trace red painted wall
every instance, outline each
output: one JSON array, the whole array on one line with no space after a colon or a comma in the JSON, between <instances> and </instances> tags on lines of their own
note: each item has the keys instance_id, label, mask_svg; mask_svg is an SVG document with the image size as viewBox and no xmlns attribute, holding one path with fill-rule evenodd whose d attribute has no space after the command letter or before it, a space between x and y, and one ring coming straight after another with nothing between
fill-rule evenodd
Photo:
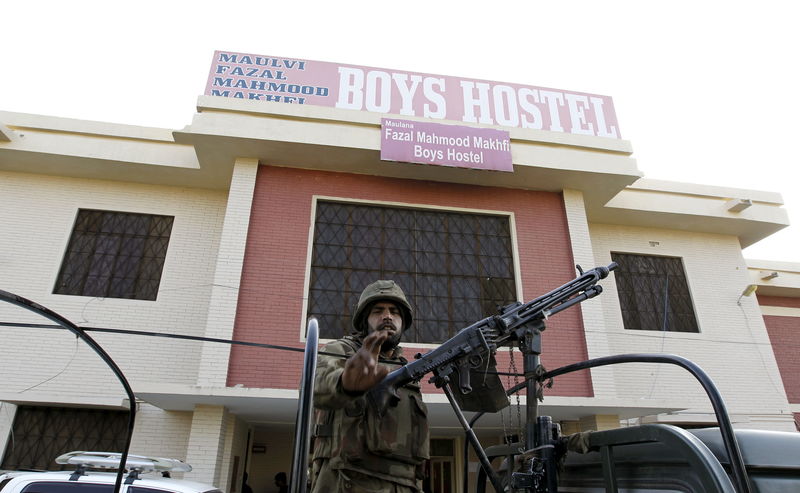
<instances>
[{"instance_id":1,"label":"red painted wall","mask_svg":"<svg viewBox=\"0 0 800 493\"><path fill-rule=\"evenodd\" d=\"M768 315L763 317L779 369L789 403L800 403L800 361L796 356L796 348L800 342L800 317L778 316ZM800 308L800 298L758 295L759 306L769 306L795 308Z\"/></svg>"},{"instance_id":2,"label":"red painted wall","mask_svg":"<svg viewBox=\"0 0 800 493\"><path fill-rule=\"evenodd\" d=\"M795 404L800 403L800 361L797 357L797 348L800 343L800 317L772 316L763 316L768 333L789 402Z\"/></svg>"},{"instance_id":3,"label":"red painted wall","mask_svg":"<svg viewBox=\"0 0 800 493\"><path fill-rule=\"evenodd\" d=\"M246 249L234 336L237 340L301 347L301 325L312 200L313 195L377 201L514 212L524 297L529 300L575 277L571 247L561 194L387 178L361 175L303 170L261 165L258 171ZM228 375L228 386L241 384L246 387L295 389L298 385L303 354L282 351L233 346ZM543 344L544 351L543 362L549 369L586 359L587 354L580 309L572 308L559 314L549 321ZM581 372L558 378L548 395L577 396L593 396L589 372ZM508 364L507 352L498 356L498 370L507 372ZM522 359L518 352L516 359L517 370L522 371ZM419 350L408 348L404 351L409 357ZM438 391L429 385L427 392Z\"/></svg>"}]
</instances>

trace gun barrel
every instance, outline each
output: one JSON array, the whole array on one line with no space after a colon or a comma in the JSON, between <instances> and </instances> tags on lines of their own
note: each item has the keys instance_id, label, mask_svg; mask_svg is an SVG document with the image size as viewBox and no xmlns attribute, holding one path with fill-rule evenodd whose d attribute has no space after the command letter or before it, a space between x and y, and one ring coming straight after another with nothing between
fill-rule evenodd
<instances>
[{"instance_id":1,"label":"gun barrel","mask_svg":"<svg viewBox=\"0 0 800 493\"><path fill-rule=\"evenodd\" d=\"M580 276L541 296L524 304L513 305L504 310L502 315L506 325L511 329L527 323L532 319L542 316L548 316L556 313L576 303L600 294L591 290L599 280L607 277L610 272L618 267L617 263L613 262L607 266L600 266L584 272ZM587 292L589 296L581 296Z\"/></svg>"},{"instance_id":2,"label":"gun barrel","mask_svg":"<svg viewBox=\"0 0 800 493\"><path fill-rule=\"evenodd\" d=\"M612 262L607 266L602 266L595 268L599 271L600 275L600 279L603 279L607 277L610 272L618 268L619 266L616 262Z\"/></svg>"}]
</instances>

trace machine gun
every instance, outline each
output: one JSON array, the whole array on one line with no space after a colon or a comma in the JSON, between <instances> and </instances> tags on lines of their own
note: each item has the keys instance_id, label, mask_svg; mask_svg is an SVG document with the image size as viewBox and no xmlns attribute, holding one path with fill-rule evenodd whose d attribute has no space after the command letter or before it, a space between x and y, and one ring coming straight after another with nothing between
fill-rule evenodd
<instances>
[{"instance_id":1,"label":"machine gun","mask_svg":"<svg viewBox=\"0 0 800 493\"><path fill-rule=\"evenodd\" d=\"M530 457L522 472L515 472L511 477L511 488L539 492L557 491L556 457L553 450L558 441L558 430L547 416L538 416L539 381L533 375L540 374L541 335L547 318L576 304L599 295L603 289L597 283L618 266L613 262L607 266L600 266L585 272L578 266L579 276L557 288L526 303L516 302L501 308L498 314L483 319L461 330L453 337L435 349L424 354L417 354L415 361L389 373L380 383L368 392L367 397L380 416L399 400L397 389L408 383L419 380L429 373L434 373L431 382L443 389L481 463L496 491L506 490L498 475L493 471L490 462L461 410L495 412L509 403L498 377L494 375L497 384L492 390L484 378L479 388L480 397L472 400L473 407L464 406L465 397L473 392L471 374L481 371L487 376L494 362L494 355L500 346L517 344L524 356L525 387L527 392L525 440L523 450L527 450Z\"/></svg>"},{"instance_id":2,"label":"machine gun","mask_svg":"<svg viewBox=\"0 0 800 493\"><path fill-rule=\"evenodd\" d=\"M472 393L471 370L489 367L491 357L499 347L524 340L526 336L544 329L543 321L554 314L601 293L602 287L596 284L618 266L613 262L606 267L601 266L584 272L577 266L580 276L549 292L526 303L516 302L501 308L498 314L483 319L461 330L454 336L435 349L424 354L416 354L416 360L388 374L379 385L370 390L369 397L381 414L390 406L398 401L397 389L408 383L419 380L429 373L434 372L432 382L439 388L453 381L451 377L455 372L458 382L458 392L463 395Z\"/></svg>"}]
</instances>

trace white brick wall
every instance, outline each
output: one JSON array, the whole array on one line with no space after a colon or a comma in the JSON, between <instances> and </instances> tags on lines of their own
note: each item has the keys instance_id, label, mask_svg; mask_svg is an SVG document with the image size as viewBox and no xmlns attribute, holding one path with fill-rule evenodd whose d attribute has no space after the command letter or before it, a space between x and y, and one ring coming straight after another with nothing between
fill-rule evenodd
<instances>
[{"instance_id":1,"label":"white brick wall","mask_svg":"<svg viewBox=\"0 0 800 493\"><path fill-rule=\"evenodd\" d=\"M0 288L29 298L61 314L79 325L199 335L204 335L214 271L227 196L226 192L7 172L0 172ZM157 301L133 300L56 295L52 292L77 212L81 208L170 215L175 217ZM0 391L5 395L35 386L17 397L21 401L39 392L51 395L65 394L78 401L80 396L124 396L115 378L95 354L67 331L0 327L4 343L0 353ZM201 344L170 339L110 334L89 333L107 350L129 379L135 391L139 383L162 381L192 385L196 382ZM52 323L21 308L0 302L0 321Z\"/></svg>"},{"instance_id":2,"label":"white brick wall","mask_svg":"<svg viewBox=\"0 0 800 493\"><path fill-rule=\"evenodd\" d=\"M223 470L223 459L225 452L226 431L228 430L230 415L223 406L197 405L194 410L187 450L187 461L193 466L193 470L183 475L187 479L212 484L218 487L224 486L226 479L222 476Z\"/></svg>"},{"instance_id":3,"label":"white brick wall","mask_svg":"<svg viewBox=\"0 0 800 493\"><path fill-rule=\"evenodd\" d=\"M647 352L676 354L692 360L703 368L719 387L733 420L741 426L785 430L793 430L792 418L764 324L755 297L742 298L740 307L736 302L742 291L750 282L740 246L736 237L643 228L590 224L590 231L596 259L600 263L611 262L610 252L617 252L682 257L701 333L688 333L624 330L615 282L604 282L603 305L606 333L589 341L602 340L611 354ZM699 384L685 371L673 366L648 364L624 364L613 368L619 397L665 399L678 405L689 405L688 413L701 414L713 412ZM598 352L597 347L590 347L590 355Z\"/></svg>"},{"instance_id":4,"label":"white brick wall","mask_svg":"<svg viewBox=\"0 0 800 493\"><path fill-rule=\"evenodd\" d=\"M165 411L145 403L139 403L133 437L130 450L130 454L174 458L186 461L188 443L192 422L192 412ZM182 478L184 473L172 473L173 477Z\"/></svg>"}]
</instances>

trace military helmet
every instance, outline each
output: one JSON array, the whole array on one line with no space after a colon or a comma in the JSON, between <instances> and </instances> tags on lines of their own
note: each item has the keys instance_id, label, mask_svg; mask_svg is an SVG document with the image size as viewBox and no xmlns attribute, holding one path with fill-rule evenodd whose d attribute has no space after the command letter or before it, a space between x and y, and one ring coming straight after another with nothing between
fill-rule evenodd
<instances>
[{"instance_id":1,"label":"military helmet","mask_svg":"<svg viewBox=\"0 0 800 493\"><path fill-rule=\"evenodd\" d=\"M367 286L361 294L352 318L352 325L356 333L365 333L365 321L367 317L367 309L374 303L378 301L390 301L397 304L402 313L403 323L403 331L407 330L410 326L412 321L412 309L401 288L392 280L379 280Z\"/></svg>"}]
</instances>

